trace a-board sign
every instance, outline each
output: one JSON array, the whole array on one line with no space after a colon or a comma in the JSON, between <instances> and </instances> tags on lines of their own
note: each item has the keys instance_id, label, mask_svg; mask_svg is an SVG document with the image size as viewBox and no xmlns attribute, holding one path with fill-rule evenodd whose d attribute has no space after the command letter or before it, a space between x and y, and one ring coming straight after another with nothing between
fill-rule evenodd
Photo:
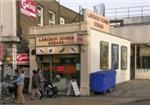
<instances>
[{"instance_id":1,"label":"a-board sign","mask_svg":"<svg viewBox=\"0 0 150 105\"><path fill-rule=\"evenodd\" d=\"M75 79L71 80L70 79L69 88L68 86L67 96L70 95L80 96L80 92L76 81Z\"/></svg>"}]
</instances>

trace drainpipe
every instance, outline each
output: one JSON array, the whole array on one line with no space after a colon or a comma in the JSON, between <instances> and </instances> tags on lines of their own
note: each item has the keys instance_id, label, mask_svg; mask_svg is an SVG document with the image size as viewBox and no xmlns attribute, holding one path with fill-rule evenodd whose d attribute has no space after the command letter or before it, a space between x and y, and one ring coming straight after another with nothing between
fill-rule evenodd
<instances>
[{"instance_id":1,"label":"drainpipe","mask_svg":"<svg viewBox=\"0 0 150 105\"><path fill-rule=\"evenodd\" d=\"M135 45L135 63L134 61L135 65L135 68L134 71L135 69L134 74L136 78L137 65L137 45Z\"/></svg>"}]
</instances>

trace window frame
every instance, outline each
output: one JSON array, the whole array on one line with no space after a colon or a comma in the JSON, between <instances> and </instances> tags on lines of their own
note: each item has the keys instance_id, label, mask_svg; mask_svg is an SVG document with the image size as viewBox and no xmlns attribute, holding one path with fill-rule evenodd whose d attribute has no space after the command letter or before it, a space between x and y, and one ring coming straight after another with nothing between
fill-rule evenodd
<instances>
[{"instance_id":1,"label":"window frame","mask_svg":"<svg viewBox=\"0 0 150 105\"><path fill-rule=\"evenodd\" d=\"M59 19L59 24L65 24L65 18L61 16ZM61 19L63 19L63 23L61 23Z\"/></svg>"},{"instance_id":2,"label":"window frame","mask_svg":"<svg viewBox=\"0 0 150 105\"><path fill-rule=\"evenodd\" d=\"M104 69L104 70L109 68L109 42L105 41L100 41L100 69Z\"/></svg>"},{"instance_id":3,"label":"window frame","mask_svg":"<svg viewBox=\"0 0 150 105\"><path fill-rule=\"evenodd\" d=\"M54 12L49 10L49 11L47 12L52 14L52 20L50 20L50 16L48 20L49 24L55 24L55 19L56 21L55 17L56 17ZM49 16L49 15L48 14L48 16Z\"/></svg>"},{"instance_id":4,"label":"window frame","mask_svg":"<svg viewBox=\"0 0 150 105\"><path fill-rule=\"evenodd\" d=\"M40 19L40 23L38 22L37 23L38 26L43 26L43 12L44 14L43 7L40 5L37 6L37 10L38 12L38 7L42 8L41 9L41 13L37 13L37 17L41 16L39 17L42 17ZM38 18L37 20L38 21Z\"/></svg>"}]
</instances>

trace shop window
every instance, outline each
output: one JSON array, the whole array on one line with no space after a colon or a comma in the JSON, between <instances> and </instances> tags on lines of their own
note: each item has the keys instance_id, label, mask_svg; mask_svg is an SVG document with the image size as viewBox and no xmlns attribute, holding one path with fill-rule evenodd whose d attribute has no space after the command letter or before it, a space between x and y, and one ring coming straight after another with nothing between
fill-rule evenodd
<instances>
[{"instance_id":1,"label":"shop window","mask_svg":"<svg viewBox=\"0 0 150 105\"><path fill-rule=\"evenodd\" d=\"M121 68L122 70L126 70L127 68L127 47L125 46L121 46Z\"/></svg>"},{"instance_id":2,"label":"shop window","mask_svg":"<svg viewBox=\"0 0 150 105\"><path fill-rule=\"evenodd\" d=\"M50 25L55 24L55 13L51 11L49 11L49 23Z\"/></svg>"},{"instance_id":3,"label":"shop window","mask_svg":"<svg viewBox=\"0 0 150 105\"><path fill-rule=\"evenodd\" d=\"M119 45L115 44L112 44L111 49L112 47L111 51L112 49L112 56L111 54L112 59L111 57L112 62L111 60L112 66L112 68L117 69L118 69L119 59Z\"/></svg>"},{"instance_id":4,"label":"shop window","mask_svg":"<svg viewBox=\"0 0 150 105\"><path fill-rule=\"evenodd\" d=\"M150 48L143 45L139 46L137 48L137 69L150 69L150 62L149 64L150 60Z\"/></svg>"},{"instance_id":5,"label":"shop window","mask_svg":"<svg viewBox=\"0 0 150 105\"><path fill-rule=\"evenodd\" d=\"M108 48L109 50L109 43L104 41L101 41L100 44L100 68L103 69L108 69L108 64L109 66L108 61L109 56L108 58L109 51Z\"/></svg>"},{"instance_id":6,"label":"shop window","mask_svg":"<svg viewBox=\"0 0 150 105\"><path fill-rule=\"evenodd\" d=\"M39 5L37 7L37 13L38 11L37 16L37 25L39 26L43 26L43 7Z\"/></svg>"},{"instance_id":7,"label":"shop window","mask_svg":"<svg viewBox=\"0 0 150 105\"><path fill-rule=\"evenodd\" d=\"M150 56L141 56L137 57L137 69L150 69L150 62L149 64L150 60Z\"/></svg>"},{"instance_id":8,"label":"shop window","mask_svg":"<svg viewBox=\"0 0 150 105\"><path fill-rule=\"evenodd\" d=\"M60 17L60 24L65 24L65 19L62 17Z\"/></svg>"}]
</instances>

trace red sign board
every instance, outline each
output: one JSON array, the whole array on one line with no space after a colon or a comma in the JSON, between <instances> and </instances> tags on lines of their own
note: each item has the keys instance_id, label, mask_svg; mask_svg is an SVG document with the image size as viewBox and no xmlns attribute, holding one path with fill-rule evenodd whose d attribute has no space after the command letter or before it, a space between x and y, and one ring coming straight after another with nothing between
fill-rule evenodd
<instances>
[{"instance_id":1,"label":"red sign board","mask_svg":"<svg viewBox=\"0 0 150 105\"><path fill-rule=\"evenodd\" d=\"M57 72L64 72L65 69L64 66L57 66L56 69Z\"/></svg>"},{"instance_id":2,"label":"red sign board","mask_svg":"<svg viewBox=\"0 0 150 105\"><path fill-rule=\"evenodd\" d=\"M17 63L17 64L26 65L30 64L29 63L29 54L23 53L19 53L21 54L17 54L17 59L16 57Z\"/></svg>"},{"instance_id":3,"label":"red sign board","mask_svg":"<svg viewBox=\"0 0 150 105\"><path fill-rule=\"evenodd\" d=\"M31 0L21 0L20 9L21 7L21 13L26 14L24 15L30 16L35 18L37 13L37 8L36 10L37 4L35 1Z\"/></svg>"}]
</instances>

